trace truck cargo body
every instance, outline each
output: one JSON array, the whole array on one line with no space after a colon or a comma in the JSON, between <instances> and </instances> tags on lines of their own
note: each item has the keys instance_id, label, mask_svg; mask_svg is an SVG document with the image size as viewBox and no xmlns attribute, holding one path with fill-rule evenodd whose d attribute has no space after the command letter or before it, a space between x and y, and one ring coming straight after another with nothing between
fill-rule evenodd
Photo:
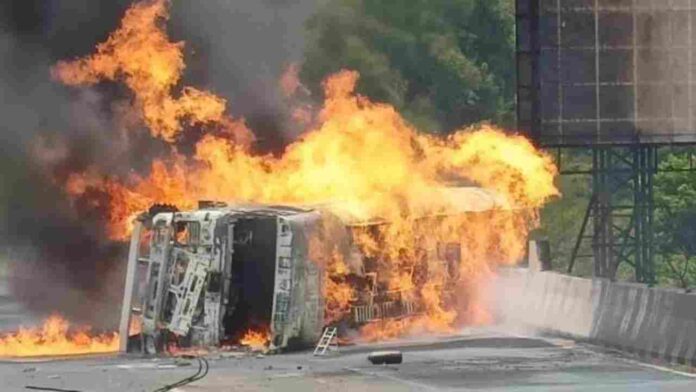
<instances>
[{"instance_id":1,"label":"truck cargo body","mask_svg":"<svg viewBox=\"0 0 696 392\"><path fill-rule=\"evenodd\" d=\"M356 236L369 236L376 249L388 248L382 233L391 223L378 219L368 221L357 219L338 204L301 208L285 206L229 206L219 203L203 202L197 210L187 212L171 211L152 211L136 221L132 236L120 330L122 351L160 352L172 344L178 347L222 346L239 342L242 335L249 331L261 331L266 335L270 349L280 350L294 346L315 345L325 325L338 326L343 330L386 319L416 316L425 311L420 291L423 284L437 274L437 289L445 307L455 307L463 300L456 289L464 280L459 271L466 245L462 238L443 241L427 230L448 217L466 217L457 221L463 224L475 220L486 222L491 213L516 213L511 208L503 212L504 201L480 187L443 188L448 201L443 213L411 219L422 234L409 239L418 256L408 272L413 283L410 288L394 290L388 279L395 271L390 267L400 263L388 255L363 252L355 240ZM329 290L339 287L351 287L352 297L347 303L335 304ZM333 275L328 267L338 254L344 271Z\"/></svg>"}]
</instances>

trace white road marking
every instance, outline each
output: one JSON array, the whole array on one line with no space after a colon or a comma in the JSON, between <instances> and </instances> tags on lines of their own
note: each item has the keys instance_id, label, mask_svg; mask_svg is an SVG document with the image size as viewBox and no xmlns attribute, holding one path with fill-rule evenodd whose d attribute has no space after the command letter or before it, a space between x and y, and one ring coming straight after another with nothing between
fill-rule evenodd
<instances>
[{"instance_id":1,"label":"white road marking","mask_svg":"<svg viewBox=\"0 0 696 392\"><path fill-rule=\"evenodd\" d=\"M290 378L301 377L305 376L305 373L282 373L284 374L278 374L270 377L275 379L278 378Z\"/></svg>"},{"instance_id":2,"label":"white road marking","mask_svg":"<svg viewBox=\"0 0 696 392\"><path fill-rule=\"evenodd\" d=\"M651 369L670 373L687 377L696 379L696 374L685 372L680 371L657 365L650 364L639 361L626 358L618 358L622 361L639 366Z\"/></svg>"},{"instance_id":3,"label":"white road marking","mask_svg":"<svg viewBox=\"0 0 696 392\"><path fill-rule=\"evenodd\" d=\"M615 358L623 362L642 367L660 371L683 376L696 379L696 374L675 370L667 367L656 365L651 364L631 359L624 357L619 357ZM554 344L553 340L538 336L525 336L509 332L505 332L511 336L519 338L540 339L548 342ZM606 350L610 350L620 354L624 356L628 354L621 351L606 348L600 345L596 347ZM592 350L592 352L598 355L602 355L603 354ZM578 348L578 346L574 346L573 348ZM559 347L566 348L561 346Z\"/></svg>"}]
</instances>

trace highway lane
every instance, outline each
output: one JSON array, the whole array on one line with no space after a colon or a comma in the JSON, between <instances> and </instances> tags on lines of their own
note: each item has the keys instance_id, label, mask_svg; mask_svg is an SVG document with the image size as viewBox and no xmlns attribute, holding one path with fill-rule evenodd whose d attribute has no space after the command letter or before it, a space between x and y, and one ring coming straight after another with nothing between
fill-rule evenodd
<instances>
[{"instance_id":1,"label":"highway lane","mask_svg":"<svg viewBox=\"0 0 696 392\"><path fill-rule=\"evenodd\" d=\"M549 390L612 391L645 390L696 391L696 379L690 375L637 362L623 354L568 340L510 334L494 329L467 330L457 337L433 338L375 346L360 345L342 348L338 354L323 358L314 357L308 352L268 356L225 354L210 355L211 369L207 378L189 386L179 387L177 391L305 391L309 390L354 391L395 391L502 390L525 391ZM0 380L4 380L2 391L22 391L28 385L88 391L150 391L194 373L196 367L189 361L177 362L169 358L157 359L109 356L104 357L29 363L0 363ZM404 363L400 365L372 366L366 358L370 351L384 348L404 350Z\"/></svg>"}]
</instances>

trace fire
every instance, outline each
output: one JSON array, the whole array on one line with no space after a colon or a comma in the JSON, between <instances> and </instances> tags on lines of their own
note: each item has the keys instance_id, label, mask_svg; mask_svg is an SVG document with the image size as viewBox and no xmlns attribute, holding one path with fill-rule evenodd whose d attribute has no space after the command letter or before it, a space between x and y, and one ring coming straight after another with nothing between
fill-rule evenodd
<instances>
[{"instance_id":1,"label":"fire","mask_svg":"<svg viewBox=\"0 0 696 392\"><path fill-rule=\"evenodd\" d=\"M355 93L359 73L345 70L327 78L324 84L325 102L307 130L279 156L252 153L249 143L252 139L242 121L225 116L226 101L209 93L185 86L177 96L175 89L185 68L182 52L183 43L170 43L162 22L168 18L168 1L156 0L133 4L118 30L90 56L71 62L57 63L52 75L68 85L94 84L101 80L126 82L153 136L171 143L171 155L153 160L149 174L131 174L125 177L106 176L94 169L71 175L64 189L73 197L105 210L112 239L127 239L132 218L156 203L174 204L181 209L194 209L198 200L222 200L227 202L311 205L324 205L335 214L354 222L384 222L376 227L354 227L352 235L361 252L378 264L374 283L415 304L419 315L385 324L371 324L362 331L366 337L378 339L410 333L451 331L457 324L482 322L488 318L475 288L492 274L497 265L515 262L523 256L528 232L538 224L538 209L559 193L553 182L557 172L550 157L537 150L528 140L485 124L461 129L447 136L420 133L407 123L393 106L374 102ZM313 259L324 266L327 323L348 314L358 294L345 279L352 264L336 249L317 248ZM496 205L485 205L474 213L452 213L464 204L471 208L481 201L465 200L447 189L449 184L471 184L490 191ZM201 134L190 157L179 152L177 138L183 130L183 121L208 131ZM282 82L289 94L298 88L297 70L290 70ZM250 331L242 342L267 342L267 336Z\"/></svg>"},{"instance_id":2,"label":"fire","mask_svg":"<svg viewBox=\"0 0 696 392\"><path fill-rule=\"evenodd\" d=\"M265 351L270 343L270 334L266 331L257 331L249 329L245 334L240 340L240 344L248 347L253 351Z\"/></svg>"},{"instance_id":3,"label":"fire","mask_svg":"<svg viewBox=\"0 0 696 392\"><path fill-rule=\"evenodd\" d=\"M142 319L137 317L132 317L129 324L128 335L130 336L134 336L140 334L142 331Z\"/></svg>"},{"instance_id":4,"label":"fire","mask_svg":"<svg viewBox=\"0 0 696 392\"><path fill-rule=\"evenodd\" d=\"M323 121L319 128L308 132L301 140L289 146L282 157L254 155L227 138L207 134L197 143L195 155L190 158L174 153L168 160L154 160L149 176L132 175L121 182L95 173L77 173L71 179L67 190L78 197L87 189L102 190L111 197L109 216L115 238L124 238L128 233L129 218L156 203L172 203L183 209L195 207L198 200L207 199L264 203L316 204L328 202L340 203L342 210L357 219L368 220L378 218L399 222L406 213L413 216L442 212L453 202L439 191L450 176L458 176L500 193L509 206L537 208L557 192L553 184L555 172L550 159L539 154L527 140L518 136L509 136L489 125L462 130L443 140L432 136L421 135L411 128L391 106L368 102L366 98L352 95L358 73L346 71L333 76L326 81L327 102L321 114ZM439 211L429 211L434 203Z\"/></svg>"},{"instance_id":5,"label":"fire","mask_svg":"<svg viewBox=\"0 0 696 392\"><path fill-rule=\"evenodd\" d=\"M118 351L119 337L117 333L97 335L89 335L89 329L84 328L80 330L72 331L68 322L57 314L45 320L42 326L37 328L20 328L18 332L0 335L0 357L26 357L107 353Z\"/></svg>"},{"instance_id":6,"label":"fire","mask_svg":"<svg viewBox=\"0 0 696 392\"><path fill-rule=\"evenodd\" d=\"M103 80L115 81L122 80L135 94L136 103L145 122L154 136L173 143L181 133L185 124L197 126L214 126L235 136L239 142L248 142L251 135L243 124L226 116L226 101L212 93L191 87L184 87L177 98L171 92L179 83L185 66L183 52L184 42L169 42L164 26L169 17L169 0L153 0L134 4L126 13L119 28L103 43L99 44L94 55L70 62L60 61L52 70L52 77L68 85L91 85Z\"/></svg>"},{"instance_id":7,"label":"fire","mask_svg":"<svg viewBox=\"0 0 696 392\"><path fill-rule=\"evenodd\" d=\"M326 302L325 319L326 324L338 321L346 314L350 312L351 303L356 297L354 288L346 283L337 283L329 277L326 277L322 292Z\"/></svg>"}]
</instances>

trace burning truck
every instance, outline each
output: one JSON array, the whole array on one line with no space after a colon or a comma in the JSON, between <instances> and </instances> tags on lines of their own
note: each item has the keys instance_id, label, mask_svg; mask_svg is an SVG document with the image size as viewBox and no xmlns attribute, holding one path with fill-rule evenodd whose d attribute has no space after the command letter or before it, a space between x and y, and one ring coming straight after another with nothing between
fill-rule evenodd
<instances>
[{"instance_id":1,"label":"burning truck","mask_svg":"<svg viewBox=\"0 0 696 392\"><path fill-rule=\"evenodd\" d=\"M422 262L414 264L409 277L415 286L395 289L381 275L380 260L365 249L361 236L367 236L379 246L382 229L392 223L382 220L360 221L335 204L306 207L263 205L229 205L217 202L202 201L194 211L179 211L174 207L162 205L154 206L135 221L132 232L120 329L121 351L138 351L154 354L174 345L179 348L223 345L239 341L251 331L259 332L271 351L316 344L325 326L342 326L343 330L357 328L381 320L414 317L425 310L415 287L429 280L433 263L441 265L446 277L438 290L451 293L443 298L446 304L453 304L461 263L461 243L419 243ZM448 216L481 215L500 208L500 201L495 194L480 188L465 187L442 189L458 204L450 204ZM338 309L327 307L326 288L330 290L349 289L350 295ZM435 220L440 226L445 216L424 216L419 218L424 227ZM333 264L321 259L331 253ZM342 263L336 272L336 259Z\"/></svg>"},{"instance_id":2,"label":"burning truck","mask_svg":"<svg viewBox=\"0 0 696 392\"><path fill-rule=\"evenodd\" d=\"M146 154L151 164L116 172L98 159L73 168L71 154L49 165L52 183L61 184L77 216L96 220L106 240L119 244L131 240L119 334L120 350L153 353L173 347L210 347L249 342L278 350L315 343L324 326L338 327L343 336L373 341L423 333L450 333L462 326L491 322L485 303L484 286L499 265L513 263L524 255L528 233L539 225L539 209L558 193L554 181L557 171L552 159L523 137L483 123L442 134L418 131L390 104L374 102L356 91L359 73L345 69L324 78L322 97L308 106L301 96L287 95L288 107L305 113L287 120L302 131L276 154L262 150L244 119L230 116L227 99L185 83L185 43L172 41L166 31L170 5L169 0L134 1L116 30L89 55L56 63L50 70L53 80L77 89L89 88L105 83L125 84L127 97L111 107L117 129L103 135L118 140L147 140L158 147ZM66 329L59 323L60 338L46 350L35 350L46 345L45 334L35 332L31 352L65 352ZM22 331L0 340L9 354L22 353L11 344L27 334ZM112 336L108 336L103 350L111 350ZM230 205L198 200L231 200ZM82 336L71 343L92 342ZM84 352L82 343L69 352ZM127 152L142 151L130 145Z\"/></svg>"}]
</instances>

